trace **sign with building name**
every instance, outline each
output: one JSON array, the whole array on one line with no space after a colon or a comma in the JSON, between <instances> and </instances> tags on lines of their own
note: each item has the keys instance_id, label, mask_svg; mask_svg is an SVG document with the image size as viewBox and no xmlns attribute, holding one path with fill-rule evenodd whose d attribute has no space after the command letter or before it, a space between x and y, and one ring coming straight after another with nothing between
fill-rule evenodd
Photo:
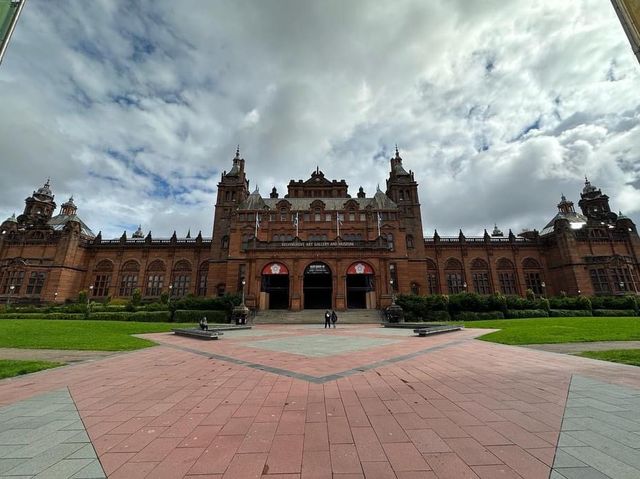
<instances>
[{"instance_id":1,"label":"sign with building name","mask_svg":"<svg viewBox=\"0 0 640 479\"><path fill-rule=\"evenodd\" d=\"M303 242L283 242L279 244L283 247L293 248L295 247L306 248L310 248L317 247L315 248L336 247L355 247L357 243L350 241L307 241Z\"/></svg>"}]
</instances>

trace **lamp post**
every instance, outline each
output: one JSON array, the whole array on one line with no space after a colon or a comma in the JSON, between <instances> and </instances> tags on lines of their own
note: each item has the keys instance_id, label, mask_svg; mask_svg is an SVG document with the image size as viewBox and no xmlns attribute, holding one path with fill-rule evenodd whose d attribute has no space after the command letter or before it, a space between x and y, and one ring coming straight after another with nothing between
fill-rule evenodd
<instances>
[{"instance_id":1,"label":"lamp post","mask_svg":"<svg viewBox=\"0 0 640 479\"><path fill-rule=\"evenodd\" d=\"M11 297L15 289L15 284L14 286L13 284L9 286L9 295L7 299L7 304L6 308L9 310Z\"/></svg>"},{"instance_id":2,"label":"lamp post","mask_svg":"<svg viewBox=\"0 0 640 479\"><path fill-rule=\"evenodd\" d=\"M463 287L465 293L467 290L467 285L466 280L464 283L463 281Z\"/></svg>"},{"instance_id":3,"label":"lamp post","mask_svg":"<svg viewBox=\"0 0 640 479\"><path fill-rule=\"evenodd\" d=\"M619 284L620 292L622 293L624 292L624 288L625 284L623 281L620 281Z\"/></svg>"},{"instance_id":4,"label":"lamp post","mask_svg":"<svg viewBox=\"0 0 640 479\"><path fill-rule=\"evenodd\" d=\"M89 288L89 293L87 296L87 315L89 315L90 309L90 299L92 295L94 287L94 285L90 285Z\"/></svg>"},{"instance_id":5,"label":"lamp post","mask_svg":"<svg viewBox=\"0 0 640 479\"><path fill-rule=\"evenodd\" d=\"M58 303L57 302L58 292L56 292L58 291L54 292L54 305Z\"/></svg>"},{"instance_id":6,"label":"lamp post","mask_svg":"<svg viewBox=\"0 0 640 479\"><path fill-rule=\"evenodd\" d=\"M542 291L542 297L545 297L546 289L546 284L543 280L541 283Z\"/></svg>"},{"instance_id":7,"label":"lamp post","mask_svg":"<svg viewBox=\"0 0 640 479\"><path fill-rule=\"evenodd\" d=\"M171 300L173 287L173 284L170 284L168 287L169 291L168 302L167 304L169 305Z\"/></svg>"},{"instance_id":8,"label":"lamp post","mask_svg":"<svg viewBox=\"0 0 640 479\"><path fill-rule=\"evenodd\" d=\"M244 278L243 278L241 282L242 286L241 306L244 307L245 307L245 286L246 282Z\"/></svg>"},{"instance_id":9,"label":"lamp post","mask_svg":"<svg viewBox=\"0 0 640 479\"><path fill-rule=\"evenodd\" d=\"M396 297L394 285L394 280L392 279L390 279L390 287L392 300L392 304L395 304L396 300Z\"/></svg>"}]
</instances>

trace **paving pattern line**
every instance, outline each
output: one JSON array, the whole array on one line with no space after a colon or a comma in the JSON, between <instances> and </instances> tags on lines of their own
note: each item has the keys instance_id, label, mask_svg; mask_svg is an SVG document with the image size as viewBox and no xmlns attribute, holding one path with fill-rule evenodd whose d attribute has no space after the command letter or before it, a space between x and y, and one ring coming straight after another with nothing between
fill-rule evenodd
<instances>
[{"instance_id":1,"label":"paving pattern line","mask_svg":"<svg viewBox=\"0 0 640 479\"><path fill-rule=\"evenodd\" d=\"M354 375L384 366L412 359L425 354L445 349L467 342L471 338L465 338L438 345L433 346L404 355L394 357L360 366L328 375L322 376L315 376L253 362L247 361L229 356L212 353L188 347L164 343L161 345L163 346L195 354L209 358L227 362L283 376L302 380L316 384L322 384L342 378Z\"/></svg>"}]
</instances>

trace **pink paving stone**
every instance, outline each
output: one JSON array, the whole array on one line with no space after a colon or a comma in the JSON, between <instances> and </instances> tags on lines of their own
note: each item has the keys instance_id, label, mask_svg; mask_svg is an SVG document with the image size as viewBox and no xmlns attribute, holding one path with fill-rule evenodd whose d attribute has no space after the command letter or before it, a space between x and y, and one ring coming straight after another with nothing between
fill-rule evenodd
<instances>
[{"instance_id":1,"label":"pink paving stone","mask_svg":"<svg viewBox=\"0 0 640 479\"><path fill-rule=\"evenodd\" d=\"M267 453L251 453L247 454L236 454L231 462L222 479L235 479L239 478L248 479L259 479L262 475L267 457Z\"/></svg>"},{"instance_id":2,"label":"pink paving stone","mask_svg":"<svg viewBox=\"0 0 640 479\"><path fill-rule=\"evenodd\" d=\"M393 470L390 463L386 462L363 462L362 466L366 479L396 479L396 475Z\"/></svg>"},{"instance_id":3,"label":"pink paving stone","mask_svg":"<svg viewBox=\"0 0 640 479\"><path fill-rule=\"evenodd\" d=\"M540 461L518 446L513 445L511 446L489 446L489 450L506 464L514 470L521 476L526 479L530 479L546 477L550 474L550 468Z\"/></svg>"},{"instance_id":4,"label":"pink paving stone","mask_svg":"<svg viewBox=\"0 0 640 479\"><path fill-rule=\"evenodd\" d=\"M426 453L451 452L451 447L431 429L424 429L420 430L408 430L407 434L420 453Z\"/></svg>"},{"instance_id":5,"label":"pink paving stone","mask_svg":"<svg viewBox=\"0 0 640 479\"><path fill-rule=\"evenodd\" d=\"M396 473L397 479L438 479L438 478L433 471L401 471Z\"/></svg>"},{"instance_id":6,"label":"pink paving stone","mask_svg":"<svg viewBox=\"0 0 640 479\"><path fill-rule=\"evenodd\" d=\"M360 474L362 470L355 445L349 444L337 444L330 446L331 462L334 478L336 474Z\"/></svg>"},{"instance_id":7,"label":"pink paving stone","mask_svg":"<svg viewBox=\"0 0 640 479\"><path fill-rule=\"evenodd\" d=\"M189 474L219 474L224 473L232 460L243 439L243 436L216 436L211 443L198 458L198 459L189 470Z\"/></svg>"},{"instance_id":8,"label":"pink paving stone","mask_svg":"<svg viewBox=\"0 0 640 479\"><path fill-rule=\"evenodd\" d=\"M131 459L136 453L109 453L102 454L99 458L105 473L109 476L113 473L120 467Z\"/></svg>"},{"instance_id":9,"label":"pink paving stone","mask_svg":"<svg viewBox=\"0 0 640 479\"><path fill-rule=\"evenodd\" d=\"M276 423L254 423L244 437L243 441L238 450L238 453L250 453L269 452L276 431L277 425Z\"/></svg>"},{"instance_id":10,"label":"pink paving stone","mask_svg":"<svg viewBox=\"0 0 640 479\"><path fill-rule=\"evenodd\" d=\"M271 473L297 473L301 472L302 459L303 453L303 444L304 436L300 435L275 435L267 460L267 464Z\"/></svg>"},{"instance_id":11,"label":"pink paving stone","mask_svg":"<svg viewBox=\"0 0 640 479\"><path fill-rule=\"evenodd\" d=\"M424 457L435 473L438 479L477 479L478 475L454 453L440 453L436 454L425 454Z\"/></svg>"},{"instance_id":12,"label":"pink paving stone","mask_svg":"<svg viewBox=\"0 0 640 479\"><path fill-rule=\"evenodd\" d=\"M521 476L507 466L503 464L504 465L497 465L475 466L472 467L473 471L482 479L521 479Z\"/></svg>"},{"instance_id":13,"label":"pink paving stone","mask_svg":"<svg viewBox=\"0 0 640 479\"><path fill-rule=\"evenodd\" d=\"M328 430L327 423L305 423L304 448L305 451L328 451L329 447Z\"/></svg>"},{"instance_id":14,"label":"pink paving stone","mask_svg":"<svg viewBox=\"0 0 640 479\"><path fill-rule=\"evenodd\" d=\"M140 430L127 438L120 442L109 451L112 452L138 452L140 451L155 439L161 435L166 429L165 427L153 427L145 426Z\"/></svg>"},{"instance_id":15,"label":"pink paving stone","mask_svg":"<svg viewBox=\"0 0 640 479\"><path fill-rule=\"evenodd\" d=\"M332 477L330 456L329 451L304 451L303 454L302 470L301 479L331 479Z\"/></svg>"},{"instance_id":16,"label":"pink paving stone","mask_svg":"<svg viewBox=\"0 0 640 479\"><path fill-rule=\"evenodd\" d=\"M372 416L369 418L372 426L376 433L381 443L404 442L410 441L405 433L393 416L388 415L386 416Z\"/></svg>"},{"instance_id":17,"label":"pink paving stone","mask_svg":"<svg viewBox=\"0 0 640 479\"><path fill-rule=\"evenodd\" d=\"M170 452L176 448L181 441L181 438L162 438L162 437L153 440L143 449L130 460L132 462L161 462Z\"/></svg>"},{"instance_id":18,"label":"pink paving stone","mask_svg":"<svg viewBox=\"0 0 640 479\"><path fill-rule=\"evenodd\" d=\"M152 470L148 477L155 479L176 479L184 477L204 450L200 448L176 448L169 455Z\"/></svg>"},{"instance_id":19,"label":"pink paving stone","mask_svg":"<svg viewBox=\"0 0 640 479\"><path fill-rule=\"evenodd\" d=\"M146 478L151 471L157 466L158 462L141 462L143 463L128 462L120 467L115 473L109 475L109 479L141 479Z\"/></svg>"},{"instance_id":20,"label":"pink paving stone","mask_svg":"<svg viewBox=\"0 0 640 479\"><path fill-rule=\"evenodd\" d=\"M431 468L424 459L420 453L412 443L391 443L382 445L390 463L395 471L420 471L431 470Z\"/></svg>"},{"instance_id":21,"label":"pink paving stone","mask_svg":"<svg viewBox=\"0 0 640 479\"><path fill-rule=\"evenodd\" d=\"M497 457L492 454L483 446L473 438L451 438L445 440L446 442L457 455L468 465L493 465L503 463Z\"/></svg>"},{"instance_id":22,"label":"pink paving stone","mask_svg":"<svg viewBox=\"0 0 640 479\"><path fill-rule=\"evenodd\" d=\"M346 417L329 417L327 420L329 437L329 441L331 444L344 443L354 443L350 427Z\"/></svg>"},{"instance_id":23,"label":"pink paving stone","mask_svg":"<svg viewBox=\"0 0 640 479\"><path fill-rule=\"evenodd\" d=\"M253 418L234 418L232 416L222 428L218 434L221 435L245 435L250 428L253 422Z\"/></svg>"},{"instance_id":24,"label":"pink paving stone","mask_svg":"<svg viewBox=\"0 0 640 479\"><path fill-rule=\"evenodd\" d=\"M299 435L304 434L305 420L305 411L284 411L281 415L276 434L281 435Z\"/></svg>"},{"instance_id":25,"label":"pink paving stone","mask_svg":"<svg viewBox=\"0 0 640 479\"><path fill-rule=\"evenodd\" d=\"M223 426L218 425L213 426L198 426L192 430L190 434L179 443L179 447L207 447L211 443Z\"/></svg>"},{"instance_id":26,"label":"pink paving stone","mask_svg":"<svg viewBox=\"0 0 640 479\"><path fill-rule=\"evenodd\" d=\"M362 462L386 462L387 458L375 432L371 427L362 427L360 428L353 428L352 432L356 447L359 457Z\"/></svg>"}]
</instances>

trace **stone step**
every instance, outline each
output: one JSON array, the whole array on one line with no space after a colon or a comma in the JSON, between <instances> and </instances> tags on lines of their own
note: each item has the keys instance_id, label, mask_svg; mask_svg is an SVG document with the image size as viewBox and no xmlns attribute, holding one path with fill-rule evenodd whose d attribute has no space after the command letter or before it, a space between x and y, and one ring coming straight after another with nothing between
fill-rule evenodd
<instances>
[{"instance_id":1,"label":"stone step","mask_svg":"<svg viewBox=\"0 0 640 479\"><path fill-rule=\"evenodd\" d=\"M275 310L265 310L257 312L253 322L255 324L324 324L324 310L305 310L301 311ZM361 324L382 323L383 316L379 310L370 309L366 310L337 311L339 324Z\"/></svg>"}]
</instances>

